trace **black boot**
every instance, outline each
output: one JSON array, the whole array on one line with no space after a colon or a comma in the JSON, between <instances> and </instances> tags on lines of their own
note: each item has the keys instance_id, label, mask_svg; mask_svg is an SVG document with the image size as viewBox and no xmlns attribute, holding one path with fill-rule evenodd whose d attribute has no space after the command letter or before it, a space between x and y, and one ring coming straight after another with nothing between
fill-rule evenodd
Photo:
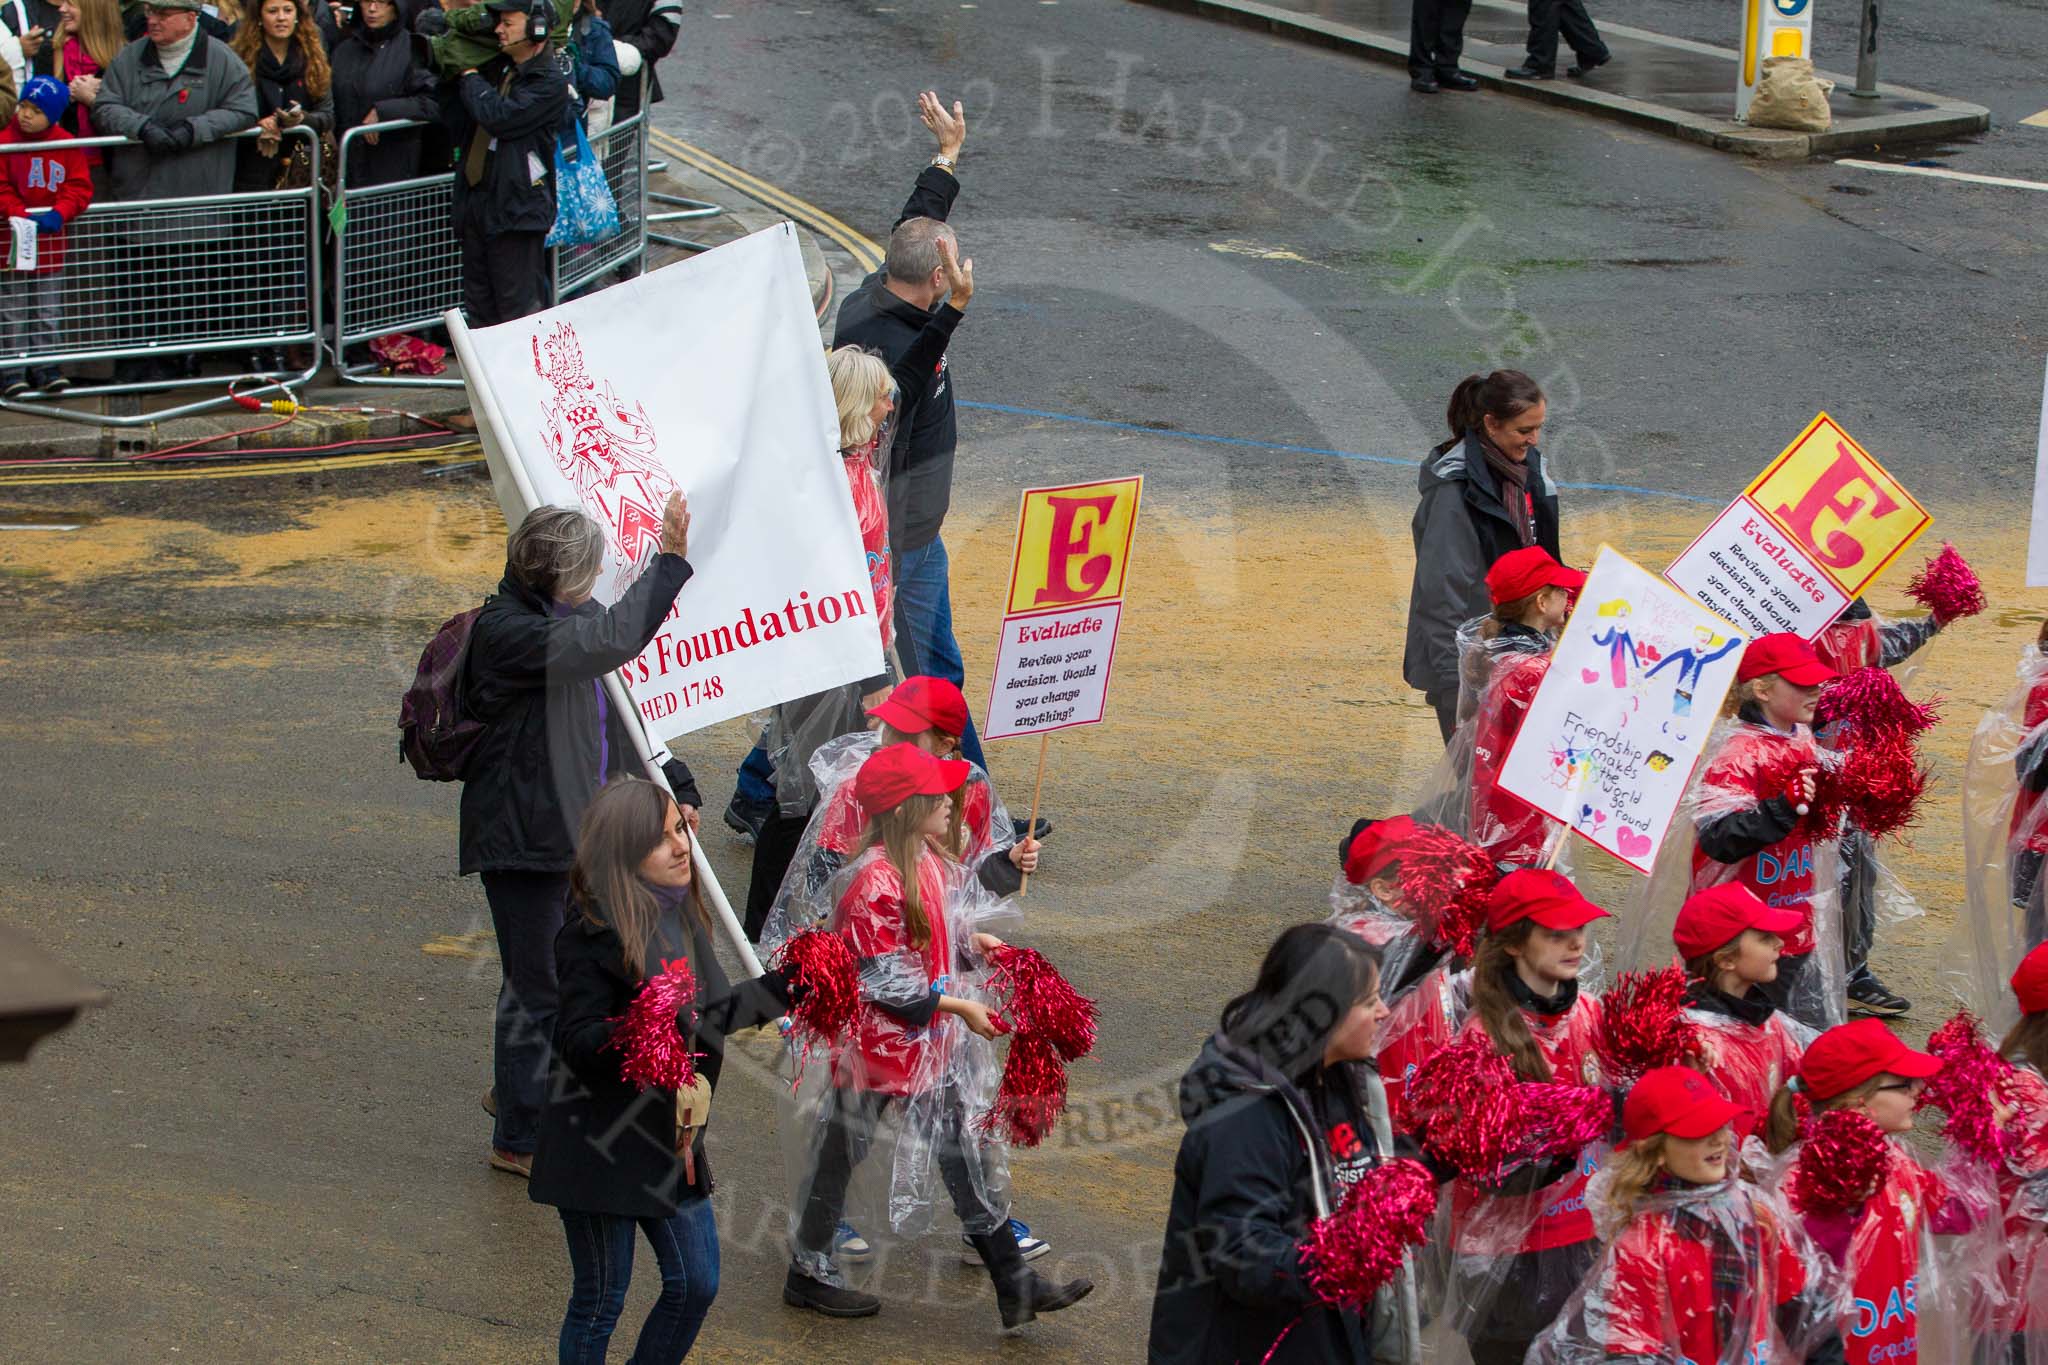
<instances>
[{"instance_id":1,"label":"black boot","mask_svg":"<svg viewBox=\"0 0 2048 1365\"><path fill-rule=\"evenodd\" d=\"M1013 1236L1006 1225L993 1234L970 1234L970 1240L988 1270L997 1295L1003 1328L1016 1329L1034 1320L1038 1314L1059 1311L1087 1296L1095 1286L1083 1276L1059 1285L1046 1280L1027 1268Z\"/></svg>"},{"instance_id":2,"label":"black boot","mask_svg":"<svg viewBox=\"0 0 2048 1365\"><path fill-rule=\"evenodd\" d=\"M855 1318L878 1314L880 1302L877 1297L846 1288L827 1284L803 1273L794 1264L788 1270L783 1291L783 1301L789 1306L809 1309L834 1318Z\"/></svg>"}]
</instances>

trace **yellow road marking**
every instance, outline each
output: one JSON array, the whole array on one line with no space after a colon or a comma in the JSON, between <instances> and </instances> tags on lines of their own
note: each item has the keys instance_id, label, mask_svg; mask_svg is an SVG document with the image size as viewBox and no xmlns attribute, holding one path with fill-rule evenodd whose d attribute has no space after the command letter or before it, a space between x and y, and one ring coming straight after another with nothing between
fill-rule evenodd
<instances>
[{"instance_id":1,"label":"yellow road marking","mask_svg":"<svg viewBox=\"0 0 2048 1365\"><path fill-rule=\"evenodd\" d=\"M864 270L879 269L884 256L883 248L873 240L822 209L711 154L659 130L650 130L650 139L671 154L677 156L705 174L789 214L794 219L831 240L853 255Z\"/></svg>"},{"instance_id":2,"label":"yellow road marking","mask_svg":"<svg viewBox=\"0 0 2048 1365\"><path fill-rule=\"evenodd\" d=\"M446 460L452 455L480 458L480 447L472 441L425 450L417 449L255 463L247 467L167 469L141 465L118 469L97 469L68 472L44 472L30 471L0 475L0 487L214 479L322 472L404 463L423 463Z\"/></svg>"},{"instance_id":3,"label":"yellow road marking","mask_svg":"<svg viewBox=\"0 0 2048 1365\"><path fill-rule=\"evenodd\" d=\"M2019 121L2022 125L2043 128L2048 128L2048 110L2044 110Z\"/></svg>"}]
</instances>

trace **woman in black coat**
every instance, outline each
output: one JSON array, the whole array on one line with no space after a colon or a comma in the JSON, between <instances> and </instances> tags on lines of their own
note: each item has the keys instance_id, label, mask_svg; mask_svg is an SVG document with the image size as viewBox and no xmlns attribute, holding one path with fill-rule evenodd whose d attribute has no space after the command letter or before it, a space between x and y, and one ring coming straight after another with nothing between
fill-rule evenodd
<instances>
[{"instance_id":1,"label":"woman in black coat","mask_svg":"<svg viewBox=\"0 0 2048 1365\"><path fill-rule=\"evenodd\" d=\"M495 1024L495 1086L487 1105L496 1117L490 1164L511 1174L528 1175L545 1085L545 1058L556 1011L555 937L562 924L577 825L604 781L639 767L629 718L619 716L604 688L604 677L637 656L652 639L692 571L685 558L689 515L679 495L665 508L658 554L612 607L591 600L607 548L601 526L578 510L542 507L529 514L508 540L506 574L473 623L460 692L465 714L485 725L466 772L460 804L460 873L481 873L504 971ZM673 761L666 774L693 825L699 799L686 767Z\"/></svg>"},{"instance_id":2,"label":"woman in black coat","mask_svg":"<svg viewBox=\"0 0 2048 1365\"><path fill-rule=\"evenodd\" d=\"M561 1000L554 1035L554 1073L532 1172L531 1198L558 1208L568 1244L574 1283L560 1338L561 1360L602 1360L623 1306L632 1270L636 1227L655 1250L663 1284L631 1358L646 1365L672 1365L686 1357L718 1291L719 1259L704 1133L728 1034L772 1022L791 1006L791 987L779 971L730 985L712 947L711 920L695 890L689 823L668 795L646 780L621 777L602 790L584 816L571 884L572 912L555 941ZM613 1045L618 1024L648 980L678 958L689 961L698 990L676 1023L696 1059L697 1084L687 1091L639 1088L621 1078L622 1051Z\"/></svg>"},{"instance_id":3,"label":"woman in black coat","mask_svg":"<svg viewBox=\"0 0 2048 1365\"><path fill-rule=\"evenodd\" d=\"M1151 1322L1147 1359L1155 1365L1226 1365L1230 1362L1369 1362L1376 1342L1398 1330L1391 1291L1383 1292L1371 1318L1321 1306L1303 1279L1299 1251L1311 1220L1336 1210L1350 1186L1392 1154L1369 1098L1380 1083L1369 1062L1380 1022L1389 1014L1380 997L1378 959L1365 941L1333 925L1315 922L1286 930L1269 949L1252 989L1226 1006L1220 1025L1182 1081L1179 1101L1187 1127L1175 1163L1175 1181Z\"/></svg>"},{"instance_id":4,"label":"woman in black coat","mask_svg":"<svg viewBox=\"0 0 2048 1365\"><path fill-rule=\"evenodd\" d=\"M1421 465L1420 501L1412 523L1415 558L1403 670L1406 682L1421 691L1436 713L1446 742L1455 728L1459 686L1458 627L1491 609L1485 575L1501 554L1537 544L1559 559L1557 494L1543 472L1539 441L1548 409L1538 384L1521 371L1504 370L1465 378L1456 388L1446 410L1451 439L1436 447Z\"/></svg>"},{"instance_id":5,"label":"woman in black coat","mask_svg":"<svg viewBox=\"0 0 2048 1365\"><path fill-rule=\"evenodd\" d=\"M289 130L304 124L317 136L334 131L331 72L324 39L305 0L262 0L240 24L230 46L249 68L258 98L259 137L238 142L234 187L237 192L260 192L280 188L293 153L304 148L304 138L282 136ZM311 184L310 173L298 185Z\"/></svg>"},{"instance_id":6,"label":"woman in black coat","mask_svg":"<svg viewBox=\"0 0 2048 1365\"><path fill-rule=\"evenodd\" d=\"M399 8L390 0L361 0L332 51L335 113L341 130L397 119L417 120L437 127L440 116L433 77L417 58ZM391 183L422 175L422 127L382 134L366 133L351 140L346 161L346 186L357 187ZM427 167L429 175L446 167Z\"/></svg>"}]
</instances>

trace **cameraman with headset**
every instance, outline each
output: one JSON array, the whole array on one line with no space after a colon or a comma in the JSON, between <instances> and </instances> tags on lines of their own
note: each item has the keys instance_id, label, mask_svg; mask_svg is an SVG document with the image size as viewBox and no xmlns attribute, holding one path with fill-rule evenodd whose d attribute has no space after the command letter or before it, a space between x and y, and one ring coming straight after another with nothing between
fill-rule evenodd
<instances>
[{"instance_id":1,"label":"cameraman with headset","mask_svg":"<svg viewBox=\"0 0 2048 1365\"><path fill-rule=\"evenodd\" d=\"M548 46L557 18L554 0L487 0L502 55L487 64L498 75L492 80L471 66L460 75L456 100L444 101L458 159L453 198L454 229L461 250L464 314L470 327L490 326L525 316L548 307L550 290L545 241L556 213L555 148L569 100L567 74Z\"/></svg>"}]
</instances>

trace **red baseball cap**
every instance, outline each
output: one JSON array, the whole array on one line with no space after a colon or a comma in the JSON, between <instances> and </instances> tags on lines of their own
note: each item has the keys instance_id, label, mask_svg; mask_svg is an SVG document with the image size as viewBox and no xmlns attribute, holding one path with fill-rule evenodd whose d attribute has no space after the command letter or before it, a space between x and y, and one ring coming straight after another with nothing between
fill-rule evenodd
<instances>
[{"instance_id":1,"label":"red baseball cap","mask_svg":"<svg viewBox=\"0 0 2048 1365\"><path fill-rule=\"evenodd\" d=\"M934 729L957 737L965 733L969 715L967 704L958 687L944 679L928 676L913 676L900 683L885 700L868 711L867 715L881 720L902 734L915 734Z\"/></svg>"},{"instance_id":2,"label":"red baseball cap","mask_svg":"<svg viewBox=\"0 0 2048 1365\"><path fill-rule=\"evenodd\" d=\"M1663 1066L1648 1071L1629 1092L1623 1108L1624 1143L1632 1143L1661 1133L1684 1139L1702 1139L1731 1124L1742 1109L1722 1094L1704 1074L1685 1066Z\"/></svg>"},{"instance_id":3,"label":"red baseball cap","mask_svg":"<svg viewBox=\"0 0 2048 1365\"><path fill-rule=\"evenodd\" d=\"M1583 586L1587 578L1585 573L1562 565L1540 546L1530 546L1507 552L1495 561L1485 577L1492 603L1498 605L1527 597L1546 587L1556 587L1575 592Z\"/></svg>"},{"instance_id":4,"label":"red baseball cap","mask_svg":"<svg viewBox=\"0 0 2048 1365\"><path fill-rule=\"evenodd\" d=\"M1745 682L1772 674L1779 674L1795 686L1808 687L1820 685L1840 677L1836 670L1819 660L1811 645L1796 635L1785 633L1775 633L1754 638L1748 644L1737 668L1737 682Z\"/></svg>"},{"instance_id":5,"label":"red baseball cap","mask_svg":"<svg viewBox=\"0 0 2048 1365\"><path fill-rule=\"evenodd\" d=\"M953 792L967 779L972 766L968 761L939 759L912 743L898 743L879 749L864 762L853 779L855 800L870 819L894 808L913 795L939 795Z\"/></svg>"},{"instance_id":6,"label":"red baseball cap","mask_svg":"<svg viewBox=\"0 0 2048 1365\"><path fill-rule=\"evenodd\" d=\"M1398 815L1370 823L1352 839L1345 858L1344 869L1347 881L1355 885L1363 885L1397 859L1403 847L1414 839L1418 826L1410 815Z\"/></svg>"},{"instance_id":7,"label":"red baseball cap","mask_svg":"<svg viewBox=\"0 0 2048 1365\"><path fill-rule=\"evenodd\" d=\"M1609 917L1609 913L1586 899L1569 878L1554 870L1531 869L1513 872L1503 877L1490 892L1486 927L1490 933L1500 931L1525 918L1554 931L1574 930L1600 918Z\"/></svg>"},{"instance_id":8,"label":"red baseball cap","mask_svg":"<svg viewBox=\"0 0 2048 1365\"><path fill-rule=\"evenodd\" d=\"M1673 941L1687 961L1715 952L1749 929L1784 936L1802 927L1807 917L1800 911L1773 908L1765 904L1752 890L1738 882L1726 882L1692 896L1682 906L1673 927Z\"/></svg>"},{"instance_id":9,"label":"red baseball cap","mask_svg":"<svg viewBox=\"0 0 2048 1365\"><path fill-rule=\"evenodd\" d=\"M1877 1019L1867 1018L1826 1030L1806 1049L1798 1069L1802 1083L1813 1098L1824 1102L1877 1076L1886 1072L1908 1079L1928 1079L1939 1073L1943 1064L1933 1056L1910 1048Z\"/></svg>"},{"instance_id":10,"label":"red baseball cap","mask_svg":"<svg viewBox=\"0 0 2048 1365\"><path fill-rule=\"evenodd\" d=\"M2023 1013L2031 1014L2048 1011L2048 941L2034 947L2023 959L2011 979L2011 985Z\"/></svg>"}]
</instances>

